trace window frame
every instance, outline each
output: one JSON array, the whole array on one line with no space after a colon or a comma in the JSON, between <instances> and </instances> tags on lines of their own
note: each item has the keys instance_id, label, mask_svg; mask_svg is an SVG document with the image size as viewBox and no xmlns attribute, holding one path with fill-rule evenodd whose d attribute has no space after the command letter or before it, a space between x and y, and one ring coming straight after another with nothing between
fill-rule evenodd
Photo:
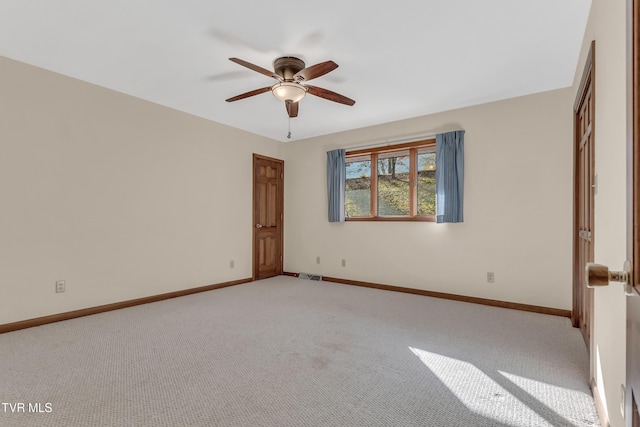
<instances>
[{"instance_id":1,"label":"window frame","mask_svg":"<svg viewBox=\"0 0 640 427\"><path fill-rule=\"evenodd\" d=\"M370 206L370 215L353 217L351 216L346 216L344 221L405 221L436 222L436 215L418 215L418 202L417 169L418 151L424 149L428 149L434 153L436 148L436 141L435 138L388 146L345 151L345 159L348 163L349 158L353 158L365 156L370 156L371 165ZM383 216L378 216L378 156L381 154L403 153L409 150L409 159L410 163L409 168L409 215Z\"/></svg>"}]
</instances>

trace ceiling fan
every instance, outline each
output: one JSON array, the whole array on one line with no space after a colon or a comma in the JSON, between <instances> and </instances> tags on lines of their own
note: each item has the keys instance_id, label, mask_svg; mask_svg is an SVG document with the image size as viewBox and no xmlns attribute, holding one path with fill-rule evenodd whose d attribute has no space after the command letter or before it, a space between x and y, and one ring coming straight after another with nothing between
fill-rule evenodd
<instances>
[{"instance_id":1,"label":"ceiling fan","mask_svg":"<svg viewBox=\"0 0 640 427\"><path fill-rule=\"evenodd\" d=\"M327 61L305 68L305 62L299 58L288 56L276 58L273 64L274 68L273 72L261 67L237 58L229 58L229 60L257 72L278 80L276 84L247 92L228 99L227 102L232 102L271 91L275 97L284 102L289 118L298 117L299 102L307 93L335 102L351 106L355 105L355 101L347 97L323 88L302 83L324 75L336 69L338 65L332 61Z\"/></svg>"}]
</instances>

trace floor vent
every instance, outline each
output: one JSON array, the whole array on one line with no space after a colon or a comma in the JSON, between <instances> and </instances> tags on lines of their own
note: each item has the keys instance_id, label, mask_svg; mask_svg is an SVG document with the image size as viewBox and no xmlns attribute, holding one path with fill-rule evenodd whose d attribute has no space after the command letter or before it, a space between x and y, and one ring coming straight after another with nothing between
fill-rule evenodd
<instances>
[{"instance_id":1,"label":"floor vent","mask_svg":"<svg viewBox=\"0 0 640 427\"><path fill-rule=\"evenodd\" d=\"M321 281L322 280L322 276L308 273L302 273L302 272L298 274L298 277L302 279L317 281Z\"/></svg>"}]
</instances>

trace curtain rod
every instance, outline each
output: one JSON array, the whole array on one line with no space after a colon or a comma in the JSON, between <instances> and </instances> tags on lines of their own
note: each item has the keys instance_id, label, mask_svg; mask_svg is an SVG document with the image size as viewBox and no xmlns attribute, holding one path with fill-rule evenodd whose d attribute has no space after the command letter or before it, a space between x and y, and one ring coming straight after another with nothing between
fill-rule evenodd
<instances>
[{"instance_id":1,"label":"curtain rod","mask_svg":"<svg viewBox=\"0 0 640 427\"><path fill-rule=\"evenodd\" d=\"M382 146L388 146L398 144L423 140L430 139L434 139L437 134L429 134L427 135L421 134L404 138L391 140L386 140L378 142L369 143L361 145L355 146L350 146L345 148L347 151L360 149L381 147Z\"/></svg>"}]
</instances>

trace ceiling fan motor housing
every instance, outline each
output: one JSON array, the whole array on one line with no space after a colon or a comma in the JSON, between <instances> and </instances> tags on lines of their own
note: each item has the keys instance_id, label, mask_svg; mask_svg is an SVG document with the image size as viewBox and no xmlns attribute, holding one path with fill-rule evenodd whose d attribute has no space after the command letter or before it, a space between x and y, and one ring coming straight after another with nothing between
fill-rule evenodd
<instances>
[{"instance_id":1,"label":"ceiling fan motor housing","mask_svg":"<svg viewBox=\"0 0 640 427\"><path fill-rule=\"evenodd\" d=\"M281 57L276 59L273 64L275 73L280 76L286 81L293 81L293 76L297 73L305 68L305 62L299 58L286 56L288 57ZM302 77L301 80L305 80Z\"/></svg>"}]
</instances>

